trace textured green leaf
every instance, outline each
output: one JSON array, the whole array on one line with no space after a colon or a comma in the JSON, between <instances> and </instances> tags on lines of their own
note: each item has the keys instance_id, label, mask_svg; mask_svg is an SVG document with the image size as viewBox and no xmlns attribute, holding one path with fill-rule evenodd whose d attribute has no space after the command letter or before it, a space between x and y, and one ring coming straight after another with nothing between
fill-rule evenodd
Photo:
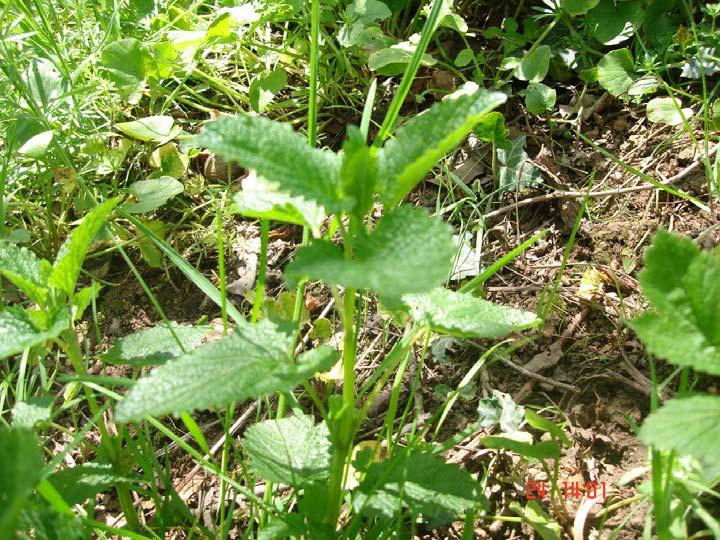
<instances>
[{"instance_id":1,"label":"textured green leaf","mask_svg":"<svg viewBox=\"0 0 720 540\"><path fill-rule=\"evenodd\" d=\"M294 260L286 269L286 279L291 289L302 278L319 279L327 283L362 289L370 289L387 298L399 298L401 294L426 291L448 278L452 265L452 259L455 251L449 227L437 219L431 218L423 210L407 206L400 206L383 216L374 231L367 235L361 235L355 243L355 258L351 260L344 259L341 249L326 241L314 241L310 246L299 249Z\"/></svg>"},{"instance_id":2,"label":"textured green leaf","mask_svg":"<svg viewBox=\"0 0 720 540\"><path fill-rule=\"evenodd\" d=\"M688 455L705 460L709 463L717 460L720 443L720 397L708 395L699 395L691 397L669 400L661 407L647 417L640 431L640 438L644 443L661 449L674 450L683 455Z\"/></svg>"},{"instance_id":3,"label":"textured green leaf","mask_svg":"<svg viewBox=\"0 0 720 540\"><path fill-rule=\"evenodd\" d=\"M661 230L657 233L644 257L646 269L638 275L643 293L650 301L655 310L644 314L629 323L650 352L675 364L689 367L715 375L720 375L720 260L716 254L700 251L691 240L678 237Z\"/></svg>"},{"instance_id":4,"label":"textured green leaf","mask_svg":"<svg viewBox=\"0 0 720 540\"><path fill-rule=\"evenodd\" d=\"M135 197L135 201L126 203L122 208L126 211L133 214L150 212L160 207L173 197L183 192L184 188L183 184L177 180L169 176L163 176L157 179L136 181L128 188L129 193Z\"/></svg>"},{"instance_id":5,"label":"textured green leaf","mask_svg":"<svg viewBox=\"0 0 720 540\"><path fill-rule=\"evenodd\" d=\"M26 311L16 307L7 307L0 312L0 359L22 352L25 348L35 346L49 339L56 337L70 325L66 310L59 311L47 329L38 328Z\"/></svg>"},{"instance_id":6,"label":"textured green leaf","mask_svg":"<svg viewBox=\"0 0 720 540\"><path fill-rule=\"evenodd\" d=\"M15 523L19 513L38 481L43 462L40 447L33 433L28 430L16 428L0 429L0 530L5 534L15 530ZM10 533L8 538L14 537Z\"/></svg>"},{"instance_id":7,"label":"textured green leaf","mask_svg":"<svg viewBox=\"0 0 720 540\"><path fill-rule=\"evenodd\" d=\"M344 191L352 196L355 200L354 213L361 219L372 208L377 179L377 160L375 150L368 147L358 128L354 126L349 126L347 131L348 137L344 145L342 155L341 177Z\"/></svg>"},{"instance_id":8,"label":"textured green leaf","mask_svg":"<svg viewBox=\"0 0 720 540\"><path fill-rule=\"evenodd\" d=\"M542 321L533 313L495 304L479 298L441 288L437 288L426 294L405 295L402 301L409 306L411 315L419 324L429 327L435 332L457 336L487 338L504 336L511 332L526 329L538 324Z\"/></svg>"},{"instance_id":9,"label":"textured green leaf","mask_svg":"<svg viewBox=\"0 0 720 540\"><path fill-rule=\"evenodd\" d=\"M258 176L253 171L242 181L242 189L234 196L235 210L241 215L254 218L259 218L309 226L315 236L320 235L320 228L325 218L325 212L323 208L315 203L299 196L292 196L279 190L278 184Z\"/></svg>"},{"instance_id":10,"label":"textured green leaf","mask_svg":"<svg viewBox=\"0 0 720 540\"><path fill-rule=\"evenodd\" d=\"M630 52L627 48L624 48L611 51L604 56L598 63L598 83L611 94L616 97L620 96L629 90L631 86L637 77L634 73L635 66L633 58Z\"/></svg>"},{"instance_id":11,"label":"textured green leaf","mask_svg":"<svg viewBox=\"0 0 720 540\"><path fill-rule=\"evenodd\" d=\"M523 419L525 411L524 407L515 403L510 395L493 389L493 394L491 398L484 399L480 399L478 403L478 415L481 427L485 428L498 425L503 433L511 433L517 431Z\"/></svg>"},{"instance_id":12,"label":"textured green leaf","mask_svg":"<svg viewBox=\"0 0 720 540\"><path fill-rule=\"evenodd\" d=\"M646 109L647 118L651 122L656 123L660 123L673 126L682 124L684 120L683 118L688 119L694 115L693 110L689 108L682 108L681 102L670 97L658 97L650 100L647 104ZM680 113L682 110L682 116Z\"/></svg>"},{"instance_id":13,"label":"textured green leaf","mask_svg":"<svg viewBox=\"0 0 720 540\"><path fill-rule=\"evenodd\" d=\"M329 472L331 457L331 444L329 438L329 432L325 423L315 425L311 417L303 415L284 418L277 420L268 420L254 425L248 429L244 443L250 459L251 468L255 474L268 481L285 483L297 487L326 478Z\"/></svg>"},{"instance_id":14,"label":"textured green leaf","mask_svg":"<svg viewBox=\"0 0 720 540\"><path fill-rule=\"evenodd\" d=\"M481 140L495 144L497 146L505 146L510 144L508 138L509 132L505 126L504 116L498 112L492 112L483 116L473 129L476 136Z\"/></svg>"},{"instance_id":15,"label":"textured green leaf","mask_svg":"<svg viewBox=\"0 0 720 540\"><path fill-rule=\"evenodd\" d=\"M514 72L514 76L518 79L524 81L528 81L532 83L538 83L542 81L548 73L551 54L550 46L542 45L525 54Z\"/></svg>"},{"instance_id":16,"label":"textured green leaf","mask_svg":"<svg viewBox=\"0 0 720 540\"><path fill-rule=\"evenodd\" d=\"M255 169L259 175L278 184L280 190L291 195L311 200L333 212L344 209L347 205L340 190L339 181L340 158L332 152L311 148L301 134L294 132L290 125L261 117L246 115L239 115L234 117L224 117L208 123L200 134L193 139L193 145L207 148L229 161L235 161L243 167Z\"/></svg>"},{"instance_id":17,"label":"textured green leaf","mask_svg":"<svg viewBox=\"0 0 720 540\"><path fill-rule=\"evenodd\" d=\"M371 464L363 481L354 492L353 503L356 512L366 515L379 516L390 519L397 515L404 506L414 515L422 514L434 523L450 522L464 511L484 501L480 484L465 471L453 464L447 464L441 457L428 453L412 453L408 451L402 451L390 459Z\"/></svg>"},{"instance_id":18,"label":"textured green leaf","mask_svg":"<svg viewBox=\"0 0 720 540\"><path fill-rule=\"evenodd\" d=\"M21 535L17 537L23 540L30 538L34 540L87 540L87 532L81 520L72 513L63 512L55 509L48 503L38 497L26 504L21 513L18 528L26 533L31 531L31 535Z\"/></svg>"},{"instance_id":19,"label":"textured green leaf","mask_svg":"<svg viewBox=\"0 0 720 540\"><path fill-rule=\"evenodd\" d=\"M258 325L240 321L237 329L227 337L207 344L187 354L161 365L139 380L117 407L116 414L117 420L123 422L139 420L148 415L179 414L188 411L224 406L233 401L253 398L291 389L317 372L329 370L337 361L337 351L326 347L316 348L303 354L294 362L290 354L295 342L294 329L290 331L267 320L262 320Z\"/></svg>"},{"instance_id":20,"label":"textured green leaf","mask_svg":"<svg viewBox=\"0 0 720 540\"><path fill-rule=\"evenodd\" d=\"M526 139L526 135L521 135L512 140L510 146L506 148L497 148L497 157L500 164L498 171L498 179L500 191L512 191L526 188L538 185L543 183L543 178L539 170L535 167L524 149Z\"/></svg>"},{"instance_id":21,"label":"textured green leaf","mask_svg":"<svg viewBox=\"0 0 720 540\"><path fill-rule=\"evenodd\" d=\"M484 116L507 100L505 94L483 90L473 83L466 83L462 88L404 125L396 131L394 139L388 141L378 153L378 174L383 202L389 206L395 206L412 190L446 153L453 149Z\"/></svg>"},{"instance_id":22,"label":"textured green leaf","mask_svg":"<svg viewBox=\"0 0 720 540\"><path fill-rule=\"evenodd\" d=\"M29 250L4 241L0 241L0 274L21 290L32 300L42 306L46 304L48 279L51 271L51 266L48 261L42 260Z\"/></svg>"},{"instance_id":23,"label":"textured green leaf","mask_svg":"<svg viewBox=\"0 0 720 540\"><path fill-rule=\"evenodd\" d=\"M136 366L159 364L183 355L183 351L170 330L166 326L162 325L135 333L115 340L111 349L106 352L101 358L104 362L111 364L128 364ZM172 329L187 353L196 348L212 329L212 325L190 326L183 326L171 321Z\"/></svg>"},{"instance_id":24,"label":"textured green leaf","mask_svg":"<svg viewBox=\"0 0 720 540\"><path fill-rule=\"evenodd\" d=\"M54 266L48 280L51 285L63 291L70 296L73 294L83 262L94 239L104 224L107 217L118 203L120 198L113 198L97 206L86 215L80 225L74 229L61 247L56 257Z\"/></svg>"},{"instance_id":25,"label":"textured green leaf","mask_svg":"<svg viewBox=\"0 0 720 540\"><path fill-rule=\"evenodd\" d=\"M110 80L114 83L120 95L130 103L134 104L138 102L146 85L145 60L145 53L139 40L132 38L128 38L112 42L102 50L102 65L108 71Z\"/></svg>"},{"instance_id":26,"label":"textured green leaf","mask_svg":"<svg viewBox=\"0 0 720 540\"><path fill-rule=\"evenodd\" d=\"M94 463L88 463L82 465L66 468L54 473L48 477L48 480L62 496L64 501L71 505L80 504L100 493L108 490L118 484L129 483L130 479L117 475L110 464Z\"/></svg>"},{"instance_id":27,"label":"textured green leaf","mask_svg":"<svg viewBox=\"0 0 720 540\"><path fill-rule=\"evenodd\" d=\"M52 405L55 398L48 396L43 397L30 397L27 401L17 402L12 409L12 426L20 428L33 429L39 423L44 423L50 420L52 416Z\"/></svg>"}]
</instances>

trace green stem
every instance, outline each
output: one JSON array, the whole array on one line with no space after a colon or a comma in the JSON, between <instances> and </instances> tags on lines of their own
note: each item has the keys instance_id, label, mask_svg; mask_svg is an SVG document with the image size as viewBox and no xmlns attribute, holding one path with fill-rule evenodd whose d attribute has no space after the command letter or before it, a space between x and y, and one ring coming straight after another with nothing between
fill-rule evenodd
<instances>
[{"instance_id":1,"label":"green stem","mask_svg":"<svg viewBox=\"0 0 720 540\"><path fill-rule=\"evenodd\" d=\"M429 44L437 25L440 14L445 3L441 1L435 1L433 5L432 9L422 28L420 40L409 63L406 68L396 93L393 98L380 129L373 143L374 147L379 148L390 134L421 63L422 57L426 50Z\"/></svg>"},{"instance_id":2,"label":"green stem","mask_svg":"<svg viewBox=\"0 0 720 540\"><path fill-rule=\"evenodd\" d=\"M100 408L93 393L87 386L83 386L92 415L98 419L97 425L100 432L100 445L103 449L112 463L118 474L123 475L125 471L121 470L119 453L113 444L106 426L104 417L100 412ZM71 328L62 334L62 347L77 374L81 375L85 374L82 354L75 330ZM136 531L141 529L137 514L133 505L128 487L124 484L118 482L116 489L121 508L130 529Z\"/></svg>"},{"instance_id":3,"label":"green stem","mask_svg":"<svg viewBox=\"0 0 720 540\"><path fill-rule=\"evenodd\" d=\"M269 220L263 219L261 222L261 233L260 237L261 243L260 255L258 263L259 273L258 275L254 301L251 314L251 322L255 323L259 318L261 308L265 292L265 286L268 254L269 232Z\"/></svg>"}]
</instances>

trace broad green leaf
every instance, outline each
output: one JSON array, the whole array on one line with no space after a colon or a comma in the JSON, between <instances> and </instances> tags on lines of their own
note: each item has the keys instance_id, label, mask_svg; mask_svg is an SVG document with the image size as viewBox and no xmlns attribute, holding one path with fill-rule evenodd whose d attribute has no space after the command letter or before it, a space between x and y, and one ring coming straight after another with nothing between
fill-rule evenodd
<instances>
[{"instance_id":1,"label":"broad green leaf","mask_svg":"<svg viewBox=\"0 0 720 540\"><path fill-rule=\"evenodd\" d=\"M145 61L146 54L140 41L133 38L128 38L112 42L102 50L102 64L109 74L109 78L117 88L120 96L131 104L135 104L139 101L146 84Z\"/></svg>"},{"instance_id":2,"label":"broad green leaf","mask_svg":"<svg viewBox=\"0 0 720 540\"><path fill-rule=\"evenodd\" d=\"M347 208L347 203L341 194L339 183L340 158L332 152L311 148L301 134L294 132L290 125L261 117L246 115L239 115L234 117L224 117L208 123L200 134L193 139L193 145L207 148L229 161L235 161L242 166L256 170L258 174L277 184L280 190L292 195L316 202L331 213Z\"/></svg>"},{"instance_id":3,"label":"broad green leaf","mask_svg":"<svg viewBox=\"0 0 720 540\"><path fill-rule=\"evenodd\" d=\"M135 366L140 366L164 363L196 348L212 329L212 325L190 326L183 326L171 321L172 332L165 325L143 330L115 340L112 347L101 358L105 363L114 364L127 364ZM182 345L182 349L173 335L173 331Z\"/></svg>"},{"instance_id":4,"label":"broad green leaf","mask_svg":"<svg viewBox=\"0 0 720 540\"><path fill-rule=\"evenodd\" d=\"M508 138L509 132L505 126L504 116L498 112L490 112L482 117L476 125L473 130L476 136L481 140L492 143L496 146L509 146L510 142Z\"/></svg>"},{"instance_id":5,"label":"broad green leaf","mask_svg":"<svg viewBox=\"0 0 720 540\"><path fill-rule=\"evenodd\" d=\"M560 4L565 12L572 17L585 14L596 6L599 2L599 0L561 0Z\"/></svg>"},{"instance_id":6,"label":"broad green leaf","mask_svg":"<svg viewBox=\"0 0 720 540\"><path fill-rule=\"evenodd\" d=\"M545 45L541 45L535 49L525 54L520 63L515 70L514 75L517 79L524 81L528 81L532 83L538 83L542 81L548 73L550 60L552 52L549 46Z\"/></svg>"},{"instance_id":7,"label":"broad green leaf","mask_svg":"<svg viewBox=\"0 0 720 540\"><path fill-rule=\"evenodd\" d=\"M480 298L442 288L438 288L426 294L405 295L402 301L410 307L410 314L421 325L428 327L438 333L467 337L488 338L504 336L511 332L526 329L541 323L536 314L492 303Z\"/></svg>"},{"instance_id":8,"label":"broad green leaf","mask_svg":"<svg viewBox=\"0 0 720 540\"><path fill-rule=\"evenodd\" d=\"M345 14L350 22L355 23L371 24L379 20L384 20L390 17L392 13L385 3L379 0L354 0L346 9Z\"/></svg>"},{"instance_id":9,"label":"broad green leaf","mask_svg":"<svg viewBox=\"0 0 720 540\"><path fill-rule=\"evenodd\" d=\"M49 146L53 139L54 135L54 130L47 130L33 136L24 143L17 151L19 155L39 159L45 155Z\"/></svg>"},{"instance_id":10,"label":"broad green leaf","mask_svg":"<svg viewBox=\"0 0 720 540\"><path fill-rule=\"evenodd\" d=\"M33 58L30 62L22 77L27 89L28 95L41 110L47 113L50 112L54 105L66 92L67 84L51 61L44 58Z\"/></svg>"},{"instance_id":11,"label":"broad green leaf","mask_svg":"<svg viewBox=\"0 0 720 540\"><path fill-rule=\"evenodd\" d=\"M41 449L33 433L28 430L17 428L0 428L0 530L10 538L14 536L10 532L15 530L15 524L19 513L23 508L27 500L40 478L40 474L43 464Z\"/></svg>"},{"instance_id":12,"label":"broad green leaf","mask_svg":"<svg viewBox=\"0 0 720 540\"><path fill-rule=\"evenodd\" d=\"M136 181L128 188L128 192L134 197L134 201L126 203L123 207L124 210L132 214L145 213L155 210L165 204L168 200L184 191L184 187L182 183L175 179L169 176L164 176L157 179Z\"/></svg>"},{"instance_id":13,"label":"broad green leaf","mask_svg":"<svg viewBox=\"0 0 720 540\"><path fill-rule=\"evenodd\" d=\"M400 206L384 215L370 234L363 234L355 241L355 259L345 259L340 248L326 241L316 240L310 246L301 248L286 269L286 279L291 289L302 278L323 280L327 283L362 289L369 289L378 293L381 297L398 299L402 294L427 291L447 278L452 267L452 260L455 249L449 227L437 219L431 218L423 210L407 206Z\"/></svg>"},{"instance_id":14,"label":"broad green leaf","mask_svg":"<svg viewBox=\"0 0 720 540\"><path fill-rule=\"evenodd\" d=\"M411 452L407 450L398 452L393 458L370 465L362 482L354 492L352 505L357 513L389 519L397 516L404 507L414 516L421 514L435 524L450 522L467 509L483 503L484 499L480 484L467 472L455 465L446 463L443 458L429 453Z\"/></svg>"},{"instance_id":15,"label":"broad green leaf","mask_svg":"<svg viewBox=\"0 0 720 540\"><path fill-rule=\"evenodd\" d=\"M108 200L97 206L86 215L79 226L74 229L59 250L51 273L48 280L49 284L63 291L69 296L73 295L77 280L81 270L83 262L94 239L104 224L108 216L119 202L119 197Z\"/></svg>"},{"instance_id":16,"label":"broad green leaf","mask_svg":"<svg viewBox=\"0 0 720 540\"><path fill-rule=\"evenodd\" d=\"M294 362L291 353L295 343L294 331L289 331L267 320L263 320L256 324L240 321L237 329L230 335L220 340L211 342L189 353L161 365L139 380L117 407L115 416L119 422L139 421L146 415L179 414L209 407L223 407L233 401L255 398L281 391L288 391L317 372L330 369L337 360L337 351L326 347L315 348L301 355Z\"/></svg>"},{"instance_id":17,"label":"broad green leaf","mask_svg":"<svg viewBox=\"0 0 720 540\"><path fill-rule=\"evenodd\" d=\"M298 488L306 484L322 480L328 476L331 458L331 444L329 438L329 432L325 423L315 425L311 416L289 416L278 420L268 420L254 425L247 430L244 445L249 457L251 470L258 476L268 481L285 483Z\"/></svg>"},{"instance_id":18,"label":"broad green leaf","mask_svg":"<svg viewBox=\"0 0 720 540\"><path fill-rule=\"evenodd\" d=\"M181 129L174 125L174 119L170 116L151 116L132 121L120 123L116 124L116 128L128 136L141 141L150 142L156 142L163 145L181 133Z\"/></svg>"},{"instance_id":19,"label":"broad green leaf","mask_svg":"<svg viewBox=\"0 0 720 540\"><path fill-rule=\"evenodd\" d=\"M242 182L242 189L233 198L235 205L234 209L240 214L247 217L266 219L309 226L314 236L319 236L321 227L325 219L325 212L323 208L315 203L299 196L292 196L279 190L279 185L259 176L252 170Z\"/></svg>"},{"instance_id":20,"label":"broad green leaf","mask_svg":"<svg viewBox=\"0 0 720 540\"><path fill-rule=\"evenodd\" d=\"M17 402L12 409L12 426L16 428L33 429L39 423L45 423L51 419L52 415L52 406L54 401L53 397L47 396L45 397L32 397L25 401Z\"/></svg>"},{"instance_id":21,"label":"broad green leaf","mask_svg":"<svg viewBox=\"0 0 720 540\"><path fill-rule=\"evenodd\" d=\"M383 202L390 207L397 205L434 166L444 156L458 145L468 133L486 114L506 101L506 94L481 90L475 83L466 83L462 88L404 125L397 130L394 138L386 143L378 153L378 174Z\"/></svg>"},{"instance_id":22,"label":"broad green leaf","mask_svg":"<svg viewBox=\"0 0 720 540\"><path fill-rule=\"evenodd\" d=\"M675 236L661 230L657 233L644 257L646 269L638 275L643 293L650 301L655 311L647 312L629 323L650 352L677 365L689 367L715 375L720 375L720 260L716 254L700 251L691 240Z\"/></svg>"},{"instance_id":23,"label":"broad green leaf","mask_svg":"<svg viewBox=\"0 0 720 540\"><path fill-rule=\"evenodd\" d=\"M634 72L635 68L635 64L632 56L630 52L626 47L608 52L598 63L598 81L600 85L612 95L616 97L620 96L628 91L637 77Z\"/></svg>"},{"instance_id":24,"label":"broad green leaf","mask_svg":"<svg viewBox=\"0 0 720 540\"><path fill-rule=\"evenodd\" d=\"M676 450L679 454L692 456L710 463L717 460L720 443L720 397L709 395L700 395L691 397L670 400L647 417L640 431L640 438L644 443L661 449Z\"/></svg>"},{"instance_id":25,"label":"broad green leaf","mask_svg":"<svg viewBox=\"0 0 720 540\"><path fill-rule=\"evenodd\" d=\"M376 150L367 146L358 128L354 126L350 126L347 131L348 137L344 145L342 155L341 176L344 192L352 196L356 202L352 212L361 220L373 206L374 194L376 190L377 174Z\"/></svg>"},{"instance_id":26,"label":"broad green leaf","mask_svg":"<svg viewBox=\"0 0 720 540\"><path fill-rule=\"evenodd\" d=\"M528 87L525 97L525 103L528 111L534 114L541 114L553 109L555 105L557 95L556 90L549 87L541 83L531 83Z\"/></svg>"},{"instance_id":27,"label":"broad green leaf","mask_svg":"<svg viewBox=\"0 0 720 540\"><path fill-rule=\"evenodd\" d=\"M651 100L647 103L646 110L647 117L650 122L656 123L660 123L673 126L682 124L684 120L686 120L693 116L693 110L689 108L682 108L681 102L670 97L658 97Z\"/></svg>"},{"instance_id":28,"label":"broad green leaf","mask_svg":"<svg viewBox=\"0 0 720 540\"><path fill-rule=\"evenodd\" d=\"M401 73L412 58L416 49L416 44L406 41L376 51L370 54L368 58L368 67L371 71L375 71L379 74L389 76ZM421 66L432 66L437 62L430 54L423 53L421 60Z\"/></svg>"},{"instance_id":29,"label":"broad green leaf","mask_svg":"<svg viewBox=\"0 0 720 540\"><path fill-rule=\"evenodd\" d=\"M59 311L51 321L47 328L39 328L27 312L17 307L5 307L0 313L0 359L20 353L26 348L38 345L49 339L56 337L69 327L69 321L66 310Z\"/></svg>"},{"instance_id":30,"label":"broad green leaf","mask_svg":"<svg viewBox=\"0 0 720 540\"><path fill-rule=\"evenodd\" d=\"M493 426L498 425L503 433L511 433L518 430L523 419L525 411L524 407L515 403L510 395L493 389L493 394L491 398L484 399L480 399L478 405L478 415L481 427L486 428Z\"/></svg>"},{"instance_id":31,"label":"broad green leaf","mask_svg":"<svg viewBox=\"0 0 720 540\"><path fill-rule=\"evenodd\" d=\"M278 68L268 75L254 78L249 87L249 94L250 104L255 112L262 113L265 109L272 101L275 96L287 85L287 74L284 69Z\"/></svg>"},{"instance_id":32,"label":"broad green leaf","mask_svg":"<svg viewBox=\"0 0 720 540\"><path fill-rule=\"evenodd\" d=\"M498 175L499 189L502 191L512 191L532 187L543 183L543 177L539 170L535 167L524 149L526 140L526 135L521 135L512 140L509 147L505 147L497 148L497 157L500 165L498 169Z\"/></svg>"},{"instance_id":33,"label":"broad green leaf","mask_svg":"<svg viewBox=\"0 0 720 540\"><path fill-rule=\"evenodd\" d=\"M159 178L168 176L177 179L181 179L186 175L189 163L189 158L186 154L179 152L177 147L173 142L169 142L154 150L150 158L150 164L158 169L149 178Z\"/></svg>"},{"instance_id":34,"label":"broad green leaf","mask_svg":"<svg viewBox=\"0 0 720 540\"><path fill-rule=\"evenodd\" d=\"M6 242L0 241L0 274L21 290L32 300L41 306L46 305L48 280L51 270L50 262L38 258L29 249Z\"/></svg>"},{"instance_id":35,"label":"broad green leaf","mask_svg":"<svg viewBox=\"0 0 720 540\"><path fill-rule=\"evenodd\" d=\"M626 0L618 3L613 0L600 0L597 6L589 12L586 18L586 25L591 35L601 43L608 46L615 45L628 39L634 35L635 28L640 26L643 16L642 3L638 0Z\"/></svg>"},{"instance_id":36,"label":"broad green leaf","mask_svg":"<svg viewBox=\"0 0 720 540\"><path fill-rule=\"evenodd\" d=\"M537 532L543 540L561 540L562 536L562 530L559 524L548 515L541 507L538 501L532 500L527 502L524 508L516 501L512 501L508 507L517 514Z\"/></svg>"},{"instance_id":37,"label":"broad green leaf","mask_svg":"<svg viewBox=\"0 0 720 540\"><path fill-rule=\"evenodd\" d=\"M487 436L480 439L480 442L488 448L497 449L508 450L528 458L541 459L554 458L560 456L560 448L556 441L542 441L534 444L518 441L510 438L499 436Z\"/></svg>"},{"instance_id":38,"label":"broad green leaf","mask_svg":"<svg viewBox=\"0 0 720 540\"><path fill-rule=\"evenodd\" d=\"M469 65L473 60L474 56L474 52L470 49L467 48L460 51L457 55L454 62L457 67L463 67Z\"/></svg>"},{"instance_id":39,"label":"broad green leaf","mask_svg":"<svg viewBox=\"0 0 720 540\"><path fill-rule=\"evenodd\" d=\"M88 463L81 465L65 468L49 476L48 480L62 496L64 501L70 505L80 504L100 493L106 491L119 484L131 482L126 478L114 473L112 465L100 463Z\"/></svg>"}]
</instances>

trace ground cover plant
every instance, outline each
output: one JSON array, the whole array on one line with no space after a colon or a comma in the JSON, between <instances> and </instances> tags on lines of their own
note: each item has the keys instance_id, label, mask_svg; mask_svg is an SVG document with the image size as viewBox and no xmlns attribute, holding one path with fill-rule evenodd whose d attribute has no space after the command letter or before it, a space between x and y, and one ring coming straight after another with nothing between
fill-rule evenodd
<instances>
[{"instance_id":1,"label":"ground cover plant","mask_svg":"<svg viewBox=\"0 0 720 540\"><path fill-rule=\"evenodd\" d=\"M669 0L540 0L503 3L389 0L244 2L227 0L116 2L0 1L0 346L0 538L699 538L720 537L718 362L718 176L720 4Z\"/></svg>"}]
</instances>

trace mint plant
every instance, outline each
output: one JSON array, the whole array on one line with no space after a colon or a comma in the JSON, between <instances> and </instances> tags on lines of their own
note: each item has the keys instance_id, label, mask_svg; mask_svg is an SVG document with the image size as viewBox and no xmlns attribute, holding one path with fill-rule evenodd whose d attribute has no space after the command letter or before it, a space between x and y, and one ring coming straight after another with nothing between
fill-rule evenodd
<instances>
[{"instance_id":1,"label":"mint plant","mask_svg":"<svg viewBox=\"0 0 720 540\"><path fill-rule=\"evenodd\" d=\"M9 305L0 309L0 360L23 352L29 363L43 363L47 354L56 346L66 355L78 378L85 374L85 362L76 325L99 290L95 283L76 291L77 284L86 254L120 200L114 197L95 207L69 235L52 262L39 258L26 248L0 241L0 275L9 281L32 302L33 306ZM118 439L110 435L96 397L88 387L84 387L89 410L97 419L101 437L98 455L119 473L123 467ZM16 440L27 446L29 438L24 432L33 427L38 416L37 411L30 415L19 413L33 409L32 405L23 401L23 392L13 411L16 424L20 418L30 419L19 424L20 433L4 432L3 436L9 445ZM129 523L136 524L137 520L126 485L117 485L118 497ZM19 508L11 506L0 520L16 521ZM78 391L77 382L72 382L65 392L66 401L73 399ZM82 468L76 472L82 476ZM49 418L49 413L40 416ZM35 486L28 480L30 488ZM40 453L39 449L32 452Z\"/></svg>"},{"instance_id":2,"label":"mint plant","mask_svg":"<svg viewBox=\"0 0 720 540\"><path fill-rule=\"evenodd\" d=\"M442 102L397 129L395 137L378 149L367 145L359 129L351 127L341 153L311 148L289 125L250 115L222 118L208 123L192 143L254 170L259 178L254 188L260 197L237 196L236 211L254 217L303 223L315 235L307 245L300 248L284 273L289 289L306 280L320 280L331 288L343 328L342 354L325 344L295 356L298 333L297 323L265 317L258 322L240 321L228 336L171 359L141 378L116 407L116 420L135 423L151 415L177 414L280 393L296 404L293 416L263 421L248 430L244 444L253 473L266 481L291 485L299 504L297 513L271 515L267 524L269 537L334 534L343 505L348 505L341 521L356 532L365 519L386 524L406 513L437 525L483 506L479 485L467 472L447 463L419 439L401 450L394 440L388 460L374 461L362 452L352 460L357 435L373 402L395 372L404 370L413 345L433 333L459 337L489 338L532 327L540 322L534 314L493 304L477 297L441 288L450 273L455 250L450 227L418 208L399 204L437 161L458 144L483 117L506 100L504 94L483 90L470 82ZM356 333L358 296L373 292L383 304L410 316L414 322L364 385L358 390L354 374L359 339ZM308 382L316 373L330 370L340 358L342 365L342 391L323 402ZM291 391L302 383L322 422L300 412ZM318 210L331 221L327 234L321 236L317 218ZM353 489L347 481L351 464L361 478ZM370 216L379 203L385 211L375 224ZM395 412L389 412L390 426ZM334 241L338 230L341 242Z\"/></svg>"},{"instance_id":3,"label":"mint plant","mask_svg":"<svg viewBox=\"0 0 720 540\"><path fill-rule=\"evenodd\" d=\"M683 372L677 397L659 405L655 396L651 414L647 417L639 433L641 440L653 448L652 469L652 498L656 530L660 538L673 538L672 530L685 529L685 513L693 512L711 531L720 532L720 524L691 494L710 493L720 482L720 470L717 465L718 449L720 445L720 397L696 391L689 385L688 370L712 376L720 375L720 250L702 251L690 240L660 230L645 254L646 269L639 276L643 293L653 308L629 323L651 353L681 368ZM698 462L689 465L680 461L679 456L693 457Z\"/></svg>"}]
</instances>

